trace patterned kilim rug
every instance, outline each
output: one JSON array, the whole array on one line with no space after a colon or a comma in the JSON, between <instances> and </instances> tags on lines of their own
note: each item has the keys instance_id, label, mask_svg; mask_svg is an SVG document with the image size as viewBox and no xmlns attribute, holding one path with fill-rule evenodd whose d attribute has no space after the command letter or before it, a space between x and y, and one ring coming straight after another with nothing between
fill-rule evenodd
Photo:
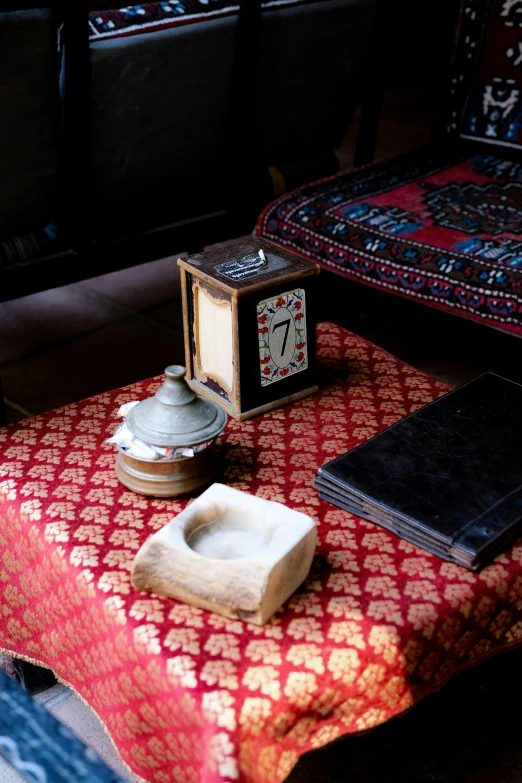
<instances>
[{"instance_id":1,"label":"patterned kilim rug","mask_svg":"<svg viewBox=\"0 0 522 783\"><path fill-rule=\"evenodd\" d=\"M469 159L453 157L424 149L410 155L313 183L285 195L267 207L259 219L255 233L349 278L522 336L522 165L490 155L478 155Z\"/></svg>"},{"instance_id":2,"label":"patterned kilim rug","mask_svg":"<svg viewBox=\"0 0 522 783\"><path fill-rule=\"evenodd\" d=\"M260 215L257 234L289 248L348 278L522 336L522 168L519 161L522 142L522 42L520 38L521 0L461 0L445 103L441 116L446 133L445 150L423 149L408 156L340 175L299 189L275 201ZM452 156L446 149L467 149L466 154ZM506 158L518 152L518 162Z\"/></svg>"},{"instance_id":3,"label":"patterned kilim rug","mask_svg":"<svg viewBox=\"0 0 522 783\"><path fill-rule=\"evenodd\" d=\"M239 7L238 0L163 0L159 2L153 2L127 6L116 10L92 11L89 16L91 40L124 36L153 31L230 15L237 14ZM309 3L314 0L264 0L262 6L266 9Z\"/></svg>"}]
</instances>

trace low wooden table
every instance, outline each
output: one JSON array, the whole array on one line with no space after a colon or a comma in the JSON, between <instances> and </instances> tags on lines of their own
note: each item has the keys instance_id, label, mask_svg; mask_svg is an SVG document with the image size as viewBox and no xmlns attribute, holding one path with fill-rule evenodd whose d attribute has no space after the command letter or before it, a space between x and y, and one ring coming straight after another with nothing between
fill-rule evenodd
<instances>
[{"instance_id":1,"label":"low wooden table","mask_svg":"<svg viewBox=\"0 0 522 783\"><path fill-rule=\"evenodd\" d=\"M517 545L478 575L434 557L374 525L319 500L311 482L317 467L446 391L446 386L417 372L380 349L334 325L318 325L320 394L241 424L231 420L219 443L225 462L224 479L229 485L281 502L317 518L320 545L307 585L263 628L229 620L177 602L134 591L130 585L129 566L143 540L173 517L188 501L157 501L136 496L119 484L114 473L115 450L104 442L115 427L121 403L151 395L160 384L157 379L108 393L0 430L0 587L2 618L0 648L10 654L51 668L92 706L107 728L126 764L149 783L281 782L302 754L346 734L371 728L404 711L464 668L519 643L522 633L522 545Z\"/></svg>"}]
</instances>

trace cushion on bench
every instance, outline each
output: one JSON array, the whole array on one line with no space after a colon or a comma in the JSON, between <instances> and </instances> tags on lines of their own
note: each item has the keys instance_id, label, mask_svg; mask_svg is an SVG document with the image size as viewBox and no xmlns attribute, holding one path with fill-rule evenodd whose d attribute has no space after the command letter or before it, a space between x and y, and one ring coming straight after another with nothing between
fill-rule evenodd
<instances>
[{"instance_id":1,"label":"cushion on bench","mask_svg":"<svg viewBox=\"0 0 522 783\"><path fill-rule=\"evenodd\" d=\"M148 396L158 389L159 379L115 390L0 430L0 594L4 619L0 625L0 649L48 665L97 710L124 759L141 778L153 783L282 783L301 754L346 734L372 728L408 708L463 669L520 643L522 636L522 547L519 542L478 575L430 555L375 525L340 510L319 499L312 482L316 468L445 392L448 388L334 324L318 324L318 354L321 388L318 394L243 423L230 420L218 443L226 464L222 481L239 489L286 504L318 520L318 553L307 582L263 628L232 620L169 599L134 591L130 581L130 565L141 543L185 507L188 499L152 500L131 493L118 482L114 470L115 452L105 441L118 422L117 410L123 402Z\"/></svg>"},{"instance_id":2,"label":"cushion on bench","mask_svg":"<svg viewBox=\"0 0 522 783\"><path fill-rule=\"evenodd\" d=\"M237 17L232 15L221 17L208 13L182 26L168 26L127 37L107 37L91 40L93 156L93 201L91 205L91 228L97 237L117 237L224 209L224 183L231 174L227 159L228 119ZM313 3L268 6L262 17L263 44L260 59L259 107L263 107L259 152L266 164L306 161L336 147L343 138L357 90L357 73L372 26L374 0L323 0ZM196 8L211 9L217 4L193 3ZM246 168L254 164L248 157L243 162ZM309 96L313 95L314 111L310 110Z\"/></svg>"},{"instance_id":3,"label":"cushion on bench","mask_svg":"<svg viewBox=\"0 0 522 783\"><path fill-rule=\"evenodd\" d=\"M522 336L522 165L490 155L478 155L467 160L424 149L395 160L339 175L295 190L269 205L260 216L256 231L260 235L349 278Z\"/></svg>"}]
</instances>

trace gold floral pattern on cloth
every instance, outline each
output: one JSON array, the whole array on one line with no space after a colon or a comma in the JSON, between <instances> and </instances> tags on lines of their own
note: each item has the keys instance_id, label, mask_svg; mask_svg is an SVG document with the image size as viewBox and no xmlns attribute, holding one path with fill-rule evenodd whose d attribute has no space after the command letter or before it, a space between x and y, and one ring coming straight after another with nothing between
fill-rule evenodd
<instances>
[{"instance_id":1,"label":"gold floral pattern on cloth","mask_svg":"<svg viewBox=\"0 0 522 783\"><path fill-rule=\"evenodd\" d=\"M231 419L218 444L226 465L223 480L237 488L284 503L318 520L319 545L308 581L264 628L223 618L176 601L134 591L130 582L131 561L142 542L179 512L188 501L149 500L127 491L115 478L115 450L104 442L116 425L121 403L151 395L160 385L158 378L105 394L0 430L0 649L49 665L93 707L108 729L125 762L148 783L281 783L301 754L351 732L372 728L406 709L462 669L522 640L522 544L518 544L478 575L442 561L374 525L319 500L312 483L316 468L445 392L447 387L411 368L380 349L334 325L320 324L317 333L321 393L241 424Z\"/></svg>"}]
</instances>

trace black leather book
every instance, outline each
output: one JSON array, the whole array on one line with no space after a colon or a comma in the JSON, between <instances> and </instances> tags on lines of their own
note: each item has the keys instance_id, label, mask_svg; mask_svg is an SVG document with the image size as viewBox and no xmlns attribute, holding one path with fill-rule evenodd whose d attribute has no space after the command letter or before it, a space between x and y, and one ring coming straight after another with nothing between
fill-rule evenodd
<instances>
[{"instance_id":1,"label":"black leather book","mask_svg":"<svg viewBox=\"0 0 522 783\"><path fill-rule=\"evenodd\" d=\"M486 373L415 412L364 443L320 468L315 476L315 484L322 498L361 517L371 520L435 554L474 570L480 570L522 534L522 386L492 373Z\"/></svg>"}]
</instances>

